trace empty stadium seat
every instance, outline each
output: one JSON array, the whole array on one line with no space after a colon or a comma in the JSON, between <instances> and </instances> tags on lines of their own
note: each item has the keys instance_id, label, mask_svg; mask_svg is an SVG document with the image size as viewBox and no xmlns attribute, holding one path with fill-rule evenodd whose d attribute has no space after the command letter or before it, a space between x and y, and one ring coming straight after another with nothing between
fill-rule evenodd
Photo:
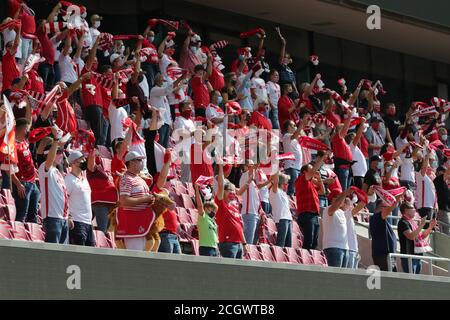
<instances>
[{"instance_id":1,"label":"empty stadium seat","mask_svg":"<svg viewBox=\"0 0 450 320\"><path fill-rule=\"evenodd\" d=\"M193 203L192 198L187 194L181 194L182 200L183 200L183 204L184 208L189 209L195 209L195 207Z\"/></svg>"},{"instance_id":2,"label":"empty stadium seat","mask_svg":"<svg viewBox=\"0 0 450 320\"><path fill-rule=\"evenodd\" d=\"M188 182L186 184L186 188L189 196L191 197L195 197L195 190L192 183Z\"/></svg>"},{"instance_id":3,"label":"empty stadium seat","mask_svg":"<svg viewBox=\"0 0 450 320\"><path fill-rule=\"evenodd\" d=\"M259 250L264 261L276 262L276 260L273 254L269 245L263 244L257 247L259 247Z\"/></svg>"},{"instance_id":4,"label":"empty stadium seat","mask_svg":"<svg viewBox=\"0 0 450 320\"><path fill-rule=\"evenodd\" d=\"M183 207L176 207L177 214L179 222L182 224L189 223L189 224L192 223L192 220L190 215L187 210Z\"/></svg>"},{"instance_id":5,"label":"empty stadium seat","mask_svg":"<svg viewBox=\"0 0 450 320\"><path fill-rule=\"evenodd\" d=\"M301 248L296 250L302 264L315 264L314 259L311 253L306 249Z\"/></svg>"},{"instance_id":6,"label":"empty stadium seat","mask_svg":"<svg viewBox=\"0 0 450 320\"><path fill-rule=\"evenodd\" d=\"M247 246L248 250L247 254L244 257L245 260L249 260L262 261L263 259L263 258L257 247L258 246L248 244Z\"/></svg>"},{"instance_id":7,"label":"empty stadium seat","mask_svg":"<svg viewBox=\"0 0 450 320\"><path fill-rule=\"evenodd\" d=\"M30 241L32 240L29 234L29 233L25 227L24 223L17 221L12 221L11 224L11 230L13 237L15 240Z\"/></svg>"},{"instance_id":8,"label":"empty stadium seat","mask_svg":"<svg viewBox=\"0 0 450 320\"><path fill-rule=\"evenodd\" d=\"M12 239L13 237L13 235L11 233L11 226L8 224L4 223L0 223L0 239Z\"/></svg>"},{"instance_id":9,"label":"empty stadium seat","mask_svg":"<svg viewBox=\"0 0 450 320\"><path fill-rule=\"evenodd\" d=\"M190 216L191 220L193 224L197 224L198 220L198 213L197 209L187 209L187 211Z\"/></svg>"},{"instance_id":10,"label":"empty stadium seat","mask_svg":"<svg viewBox=\"0 0 450 320\"><path fill-rule=\"evenodd\" d=\"M271 246L271 249L274 257L277 262L289 262L289 260L285 252L284 252L282 247L276 246Z\"/></svg>"},{"instance_id":11,"label":"empty stadium seat","mask_svg":"<svg viewBox=\"0 0 450 320\"><path fill-rule=\"evenodd\" d=\"M4 218L5 216L7 220L11 221L15 221L16 214L16 210L15 201L9 189L1 189L0 196L0 206L3 210Z\"/></svg>"},{"instance_id":12,"label":"empty stadium seat","mask_svg":"<svg viewBox=\"0 0 450 320\"><path fill-rule=\"evenodd\" d=\"M297 249L295 249L291 247L286 247L285 246L284 251L286 254L289 262L292 263L302 263L298 254L296 250Z\"/></svg>"},{"instance_id":13,"label":"empty stadium seat","mask_svg":"<svg viewBox=\"0 0 450 320\"><path fill-rule=\"evenodd\" d=\"M303 241L302 240L300 237L300 235L293 234L292 237L292 247L296 249L298 249L302 248Z\"/></svg>"},{"instance_id":14,"label":"empty stadium seat","mask_svg":"<svg viewBox=\"0 0 450 320\"><path fill-rule=\"evenodd\" d=\"M295 234L299 235L301 234L301 230L297 222L298 221L293 220L292 223L292 233Z\"/></svg>"},{"instance_id":15,"label":"empty stadium seat","mask_svg":"<svg viewBox=\"0 0 450 320\"><path fill-rule=\"evenodd\" d=\"M44 242L45 240L45 234L43 229L42 226L36 223L26 223L25 226L29 233L29 234L31 241L36 242Z\"/></svg>"},{"instance_id":16,"label":"empty stadium seat","mask_svg":"<svg viewBox=\"0 0 450 320\"><path fill-rule=\"evenodd\" d=\"M326 266L328 265L327 262L325 255L323 252L324 251L314 250L310 250L310 252L313 258L314 264Z\"/></svg>"},{"instance_id":17,"label":"empty stadium seat","mask_svg":"<svg viewBox=\"0 0 450 320\"><path fill-rule=\"evenodd\" d=\"M112 158L112 154L105 146L99 145L98 144L97 148L101 157L104 159L108 159L111 160ZM106 171L106 168L105 169Z\"/></svg>"}]
</instances>

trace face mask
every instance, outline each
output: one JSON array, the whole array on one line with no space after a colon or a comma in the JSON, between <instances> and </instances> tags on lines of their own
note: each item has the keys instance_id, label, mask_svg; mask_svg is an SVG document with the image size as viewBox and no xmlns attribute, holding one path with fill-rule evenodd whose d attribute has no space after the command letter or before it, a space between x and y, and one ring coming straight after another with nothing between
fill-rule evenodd
<instances>
[{"instance_id":1,"label":"face mask","mask_svg":"<svg viewBox=\"0 0 450 320\"><path fill-rule=\"evenodd\" d=\"M73 51L74 50L70 47L68 51L69 56Z\"/></svg>"},{"instance_id":2,"label":"face mask","mask_svg":"<svg viewBox=\"0 0 450 320\"><path fill-rule=\"evenodd\" d=\"M283 58L282 62L284 65L288 65L289 64L289 60L291 59L287 58Z\"/></svg>"},{"instance_id":3,"label":"face mask","mask_svg":"<svg viewBox=\"0 0 450 320\"><path fill-rule=\"evenodd\" d=\"M123 44L120 48L119 52L121 53L119 54L123 54L125 50L125 46Z\"/></svg>"},{"instance_id":4,"label":"face mask","mask_svg":"<svg viewBox=\"0 0 450 320\"><path fill-rule=\"evenodd\" d=\"M438 168L438 162L436 161L430 161L430 166L433 168Z\"/></svg>"},{"instance_id":5,"label":"face mask","mask_svg":"<svg viewBox=\"0 0 450 320\"><path fill-rule=\"evenodd\" d=\"M266 109L265 104L264 106L260 106L258 107L258 111L262 113L266 111Z\"/></svg>"},{"instance_id":6,"label":"face mask","mask_svg":"<svg viewBox=\"0 0 450 320\"><path fill-rule=\"evenodd\" d=\"M218 105L222 104L223 100L223 97L222 96L218 96L217 103Z\"/></svg>"},{"instance_id":7,"label":"face mask","mask_svg":"<svg viewBox=\"0 0 450 320\"><path fill-rule=\"evenodd\" d=\"M243 55L239 55L239 60L242 61L244 60L245 56Z\"/></svg>"},{"instance_id":8,"label":"face mask","mask_svg":"<svg viewBox=\"0 0 450 320\"><path fill-rule=\"evenodd\" d=\"M372 127L374 130L378 131L380 126L379 123L375 123L377 124L373 124Z\"/></svg>"},{"instance_id":9,"label":"face mask","mask_svg":"<svg viewBox=\"0 0 450 320\"><path fill-rule=\"evenodd\" d=\"M353 195L352 199L352 203L355 204L358 202L358 197L355 195Z\"/></svg>"},{"instance_id":10,"label":"face mask","mask_svg":"<svg viewBox=\"0 0 450 320\"><path fill-rule=\"evenodd\" d=\"M153 43L154 39L154 36L150 36L152 37L148 37L148 41L151 43Z\"/></svg>"},{"instance_id":11,"label":"face mask","mask_svg":"<svg viewBox=\"0 0 450 320\"><path fill-rule=\"evenodd\" d=\"M381 170L383 168L383 164L380 162L378 162L377 165L377 169Z\"/></svg>"},{"instance_id":12,"label":"face mask","mask_svg":"<svg viewBox=\"0 0 450 320\"><path fill-rule=\"evenodd\" d=\"M215 212L212 212L208 213L208 216L213 219L214 218L215 218L216 213Z\"/></svg>"},{"instance_id":13,"label":"face mask","mask_svg":"<svg viewBox=\"0 0 450 320\"><path fill-rule=\"evenodd\" d=\"M385 170L388 174L389 173L392 171L392 167L391 166L387 166Z\"/></svg>"},{"instance_id":14,"label":"face mask","mask_svg":"<svg viewBox=\"0 0 450 320\"><path fill-rule=\"evenodd\" d=\"M374 111L377 113L379 113L381 110L381 106L379 105L375 105L374 107Z\"/></svg>"},{"instance_id":15,"label":"face mask","mask_svg":"<svg viewBox=\"0 0 450 320\"><path fill-rule=\"evenodd\" d=\"M230 83L233 87L234 86L237 84L237 80L231 80Z\"/></svg>"},{"instance_id":16,"label":"face mask","mask_svg":"<svg viewBox=\"0 0 450 320\"><path fill-rule=\"evenodd\" d=\"M448 136L446 135L442 135L441 137L442 141L446 142L448 138Z\"/></svg>"},{"instance_id":17,"label":"face mask","mask_svg":"<svg viewBox=\"0 0 450 320\"><path fill-rule=\"evenodd\" d=\"M79 166L80 170L84 171L87 170L87 161L84 161L80 163Z\"/></svg>"},{"instance_id":18,"label":"face mask","mask_svg":"<svg viewBox=\"0 0 450 320\"><path fill-rule=\"evenodd\" d=\"M93 27L95 28L99 28L101 24L100 21L99 22L98 20L94 22Z\"/></svg>"},{"instance_id":19,"label":"face mask","mask_svg":"<svg viewBox=\"0 0 450 320\"><path fill-rule=\"evenodd\" d=\"M168 56L172 56L175 52L176 51L172 48L168 49L167 49L166 53Z\"/></svg>"},{"instance_id":20,"label":"face mask","mask_svg":"<svg viewBox=\"0 0 450 320\"><path fill-rule=\"evenodd\" d=\"M87 12L83 12L85 13L81 14L81 18L85 19L87 16Z\"/></svg>"},{"instance_id":21,"label":"face mask","mask_svg":"<svg viewBox=\"0 0 450 320\"><path fill-rule=\"evenodd\" d=\"M193 53L197 53L198 49L198 47L197 46L193 46L192 45L191 50Z\"/></svg>"},{"instance_id":22,"label":"face mask","mask_svg":"<svg viewBox=\"0 0 450 320\"><path fill-rule=\"evenodd\" d=\"M181 113L181 114L184 118L189 119L191 118L192 110L188 109L190 110L183 110Z\"/></svg>"}]
</instances>

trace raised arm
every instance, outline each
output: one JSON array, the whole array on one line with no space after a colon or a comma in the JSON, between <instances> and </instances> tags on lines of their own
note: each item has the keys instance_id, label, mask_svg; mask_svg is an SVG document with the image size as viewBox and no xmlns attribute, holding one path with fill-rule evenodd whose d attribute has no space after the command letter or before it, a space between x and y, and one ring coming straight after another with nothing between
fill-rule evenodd
<instances>
[{"instance_id":1,"label":"raised arm","mask_svg":"<svg viewBox=\"0 0 450 320\"><path fill-rule=\"evenodd\" d=\"M315 173L318 172L323 163L325 157L327 156L328 152L326 153L319 156L317 156L316 161L311 171L312 172L307 172L305 173L306 177L307 180L311 180L314 176Z\"/></svg>"},{"instance_id":2,"label":"raised arm","mask_svg":"<svg viewBox=\"0 0 450 320\"><path fill-rule=\"evenodd\" d=\"M360 81L357 87L353 93L351 97L347 102L350 105L354 105L358 98L363 84L364 80L360 80Z\"/></svg>"},{"instance_id":3,"label":"raised arm","mask_svg":"<svg viewBox=\"0 0 450 320\"><path fill-rule=\"evenodd\" d=\"M70 32L66 34L65 43L64 42L64 47L61 53L65 56L67 56L69 53L69 49L71 48L72 40L72 33Z\"/></svg>"},{"instance_id":4,"label":"raised arm","mask_svg":"<svg viewBox=\"0 0 450 320\"><path fill-rule=\"evenodd\" d=\"M163 54L166 48L166 43L170 37L170 36L167 35L160 44L158 48L158 54L159 58L162 58L163 56Z\"/></svg>"},{"instance_id":5,"label":"raised arm","mask_svg":"<svg viewBox=\"0 0 450 320\"><path fill-rule=\"evenodd\" d=\"M285 56L286 50L286 41L284 37L282 35L279 27L277 27L275 28L279 37L281 41L281 46L279 60L279 62L281 65Z\"/></svg>"},{"instance_id":6,"label":"raised arm","mask_svg":"<svg viewBox=\"0 0 450 320\"><path fill-rule=\"evenodd\" d=\"M169 148L165 150L164 161L164 163L156 183L157 188L161 190L165 185L167 181L167 178L169 171L171 163L171 151L173 151Z\"/></svg>"},{"instance_id":7,"label":"raised arm","mask_svg":"<svg viewBox=\"0 0 450 320\"><path fill-rule=\"evenodd\" d=\"M273 174L275 175L272 175L270 179L272 183L272 185L271 190L275 193L279 192L278 191L279 175L277 174Z\"/></svg>"},{"instance_id":8,"label":"raised arm","mask_svg":"<svg viewBox=\"0 0 450 320\"><path fill-rule=\"evenodd\" d=\"M352 193L352 189L350 188L349 188L346 190L338 196L337 197L333 202L331 206L328 209L328 215L331 216L341 207L345 200L348 195Z\"/></svg>"},{"instance_id":9,"label":"raised arm","mask_svg":"<svg viewBox=\"0 0 450 320\"><path fill-rule=\"evenodd\" d=\"M85 66L86 70L91 70L91 69L96 57L96 54L99 42L101 37L99 36L98 36L90 52Z\"/></svg>"},{"instance_id":10,"label":"raised arm","mask_svg":"<svg viewBox=\"0 0 450 320\"><path fill-rule=\"evenodd\" d=\"M59 1L55 6L50 13L47 18L47 22L51 23L54 22L54 18L58 13L62 5Z\"/></svg>"},{"instance_id":11,"label":"raised arm","mask_svg":"<svg viewBox=\"0 0 450 320\"><path fill-rule=\"evenodd\" d=\"M364 117L362 121L360 124L360 125L352 142L354 146L356 146L358 145L363 134L363 132L365 128L366 119Z\"/></svg>"},{"instance_id":12,"label":"raised arm","mask_svg":"<svg viewBox=\"0 0 450 320\"><path fill-rule=\"evenodd\" d=\"M78 78L77 81L70 85L67 90L68 97L70 97L74 92L78 90L82 82L86 80L91 78L91 72L87 72Z\"/></svg>"},{"instance_id":13,"label":"raised arm","mask_svg":"<svg viewBox=\"0 0 450 320\"><path fill-rule=\"evenodd\" d=\"M223 164L221 163L217 166L219 167L218 174L218 183L217 196L218 200L223 200L224 194L224 181Z\"/></svg>"},{"instance_id":14,"label":"raised arm","mask_svg":"<svg viewBox=\"0 0 450 320\"><path fill-rule=\"evenodd\" d=\"M82 33L78 40L76 54L75 52L74 59L77 59L81 57L81 55L83 47L83 42L85 37L85 33Z\"/></svg>"},{"instance_id":15,"label":"raised arm","mask_svg":"<svg viewBox=\"0 0 450 320\"><path fill-rule=\"evenodd\" d=\"M13 45L11 49L10 50L10 54L13 55L14 55L18 48L20 42L21 26L22 25L20 25L15 28L16 29L16 33Z\"/></svg>"},{"instance_id":16,"label":"raised arm","mask_svg":"<svg viewBox=\"0 0 450 320\"><path fill-rule=\"evenodd\" d=\"M197 210L199 216L203 216L204 213L203 202L201 198L200 191L199 193L199 188L197 184L194 184L195 188L195 194Z\"/></svg>"},{"instance_id":17,"label":"raised arm","mask_svg":"<svg viewBox=\"0 0 450 320\"><path fill-rule=\"evenodd\" d=\"M346 134L347 135L349 127L350 127L350 123L352 118L351 117L351 111L348 107L348 109L346 109L346 113L347 117L344 122L344 125L342 129L339 134L340 138L345 138Z\"/></svg>"},{"instance_id":18,"label":"raised arm","mask_svg":"<svg viewBox=\"0 0 450 320\"><path fill-rule=\"evenodd\" d=\"M316 74L315 78L313 80L310 85L305 91L304 95L307 96L313 95L312 94L313 90L316 85L317 82L320 78L321 80L321 74Z\"/></svg>"}]
</instances>

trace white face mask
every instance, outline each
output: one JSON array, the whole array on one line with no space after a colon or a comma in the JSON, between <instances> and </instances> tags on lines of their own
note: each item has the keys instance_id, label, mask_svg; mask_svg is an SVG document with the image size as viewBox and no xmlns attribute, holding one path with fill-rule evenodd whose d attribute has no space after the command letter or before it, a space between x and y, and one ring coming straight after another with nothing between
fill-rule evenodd
<instances>
[{"instance_id":1,"label":"white face mask","mask_svg":"<svg viewBox=\"0 0 450 320\"><path fill-rule=\"evenodd\" d=\"M448 135L442 135L441 137L444 142L446 142L448 138Z\"/></svg>"},{"instance_id":2,"label":"white face mask","mask_svg":"<svg viewBox=\"0 0 450 320\"><path fill-rule=\"evenodd\" d=\"M151 43L153 43L154 39L154 36L150 36L152 37L148 37L148 41Z\"/></svg>"},{"instance_id":3,"label":"white face mask","mask_svg":"<svg viewBox=\"0 0 450 320\"><path fill-rule=\"evenodd\" d=\"M93 27L95 28L99 28L101 24L101 22L97 20L97 21L94 22Z\"/></svg>"},{"instance_id":4,"label":"white face mask","mask_svg":"<svg viewBox=\"0 0 450 320\"><path fill-rule=\"evenodd\" d=\"M193 47L192 45L191 50L193 53L197 53L198 49L198 47L194 46Z\"/></svg>"},{"instance_id":5,"label":"white face mask","mask_svg":"<svg viewBox=\"0 0 450 320\"><path fill-rule=\"evenodd\" d=\"M125 46L123 45L121 46L119 52L120 50L120 54L123 54L125 50Z\"/></svg>"},{"instance_id":6,"label":"white face mask","mask_svg":"<svg viewBox=\"0 0 450 320\"><path fill-rule=\"evenodd\" d=\"M87 12L83 12L85 13L81 14L81 18L85 19L87 16Z\"/></svg>"}]
</instances>

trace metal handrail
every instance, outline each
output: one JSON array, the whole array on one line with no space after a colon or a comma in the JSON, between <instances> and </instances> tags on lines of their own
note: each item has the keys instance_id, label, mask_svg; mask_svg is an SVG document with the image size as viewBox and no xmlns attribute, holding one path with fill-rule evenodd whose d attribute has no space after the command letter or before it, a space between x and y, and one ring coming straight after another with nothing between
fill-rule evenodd
<instances>
[{"instance_id":1,"label":"metal handrail","mask_svg":"<svg viewBox=\"0 0 450 320\"><path fill-rule=\"evenodd\" d=\"M388 261L390 262L392 257L394 257L407 258L408 260L409 273L412 273L412 260L415 259L425 260L429 261L429 275L433 275L433 261L447 262L448 263L447 274L450 278L450 259L446 258L439 257L425 256L414 255L397 253L389 253L388 256ZM388 262L388 271L392 273L392 264Z\"/></svg>"}]
</instances>

